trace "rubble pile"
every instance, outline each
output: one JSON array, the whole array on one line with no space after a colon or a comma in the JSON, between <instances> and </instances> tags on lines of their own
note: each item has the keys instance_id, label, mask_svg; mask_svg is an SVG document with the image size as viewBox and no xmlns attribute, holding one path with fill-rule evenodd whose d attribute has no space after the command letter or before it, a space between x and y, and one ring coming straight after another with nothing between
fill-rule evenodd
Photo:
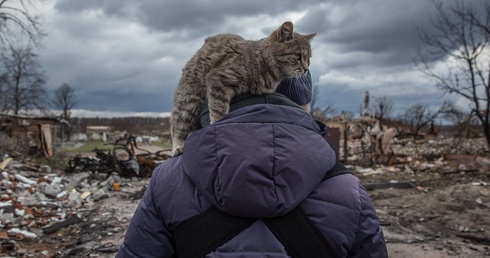
<instances>
[{"instance_id":1,"label":"rubble pile","mask_svg":"<svg viewBox=\"0 0 490 258\"><path fill-rule=\"evenodd\" d=\"M423 139L393 139L388 152L383 151L373 154L376 148L360 140L348 140L348 165L368 191L382 223L391 257L408 257L415 252L424 252L419 257L481 257L490 255L490 218L487 214L490 203L490 156L483 139L468 139L461 141L452 138L435 137ZM72 170L53 170L49 167L21 161L4 156L0 161L0 256L17 257L114 257L138 203L144 193L151 174L128 177L116 172L101 172L100 166L83 169L67 164ZM388 157L384 160L374 159L379 156Z\"/></svg>"},{"instance_id":2,"label":"rubble pile","mask_svg":"<svg viewBox=\"0 0 490 258\"><path fill-rule=\"evenodd\" d=\"M404 244L421 247L428 251L437 251L439 255L425 256L425 257L462 257L485 257L490 256L490 219L488 215L488 210L490 206L490 185L486 183L475 182L473 183L455 184L451 186L429 190L423 187L418 187L404 190L393 188L371 191L370 195L373 200L385 233L385 238L389 246Z\"/></svg>"},{"instance_id":3,"label":"rubble pile","mask_svg":"<svg viewBox=\"0 0 490 258\"><path fill-rule=\"evenodd\" d=\"M463 139L441 136L436 137L427 137L427 139L420 139L416 140L409 138L399 139L395 137L389 144L390 148L387 153L381 153L376 151L375 143L365 141L361 139L355 139L349 140L347 144L348 153L348 164L352 164L369 167L371 166L393 164L399 165L402 164L411 164L415 161L426 163L436 162L445 160L453 154L475 156L488 156L489 151L485 140L480 138L472 139ZM344 156L343 143L340 146L340 160L344 160ZM384 156L385 158L376 162L375 156Z\"/></svg>"},{"instance_id":4,"label":"rubble pile","mask_svg":"<svg viewBox=\"0 0 490 258\"><path fill-rule=\"evenodd\" d=\"M0 170L0 187L1 191L0 202L0 256L29 257L54 257L73 256L80 257L85 255L94 256L105 253L113 253L117 250L120 239L108 244L101 241L116 234L123 234L130 218L122 216L115 210L114 199L118 200L125 199L129 202L137 203L145 189L148 179L132 178L122 178L116 173L101 173L81 172L66 175L59 171L52 171L50 167L19 163L10 158L3 160ZM133 203L130 212L134 211Z\"/></svg>"},{"instance_id":5,"label":"rubble pile","mask_svg":"<svg viewBox=\"0 0 490 258\"><path fill-rule=\"evenodd\" d=\"M484 139L468 139L464 141L441 137L441 138L410 141L406 139L393 141L392 153L396 158L395 162L387 164L373 162L371 166L362 166L368 162L359 162L364 158L361 153L348 158L353 161L348 163L368 191L375 206L383 228L391 257L490 257L490 218L487 213L490 206L490 156ZM362 144L358 141L350 141L349 147L356 148Z\"/></svg>"},{"instance_id":6,"label":"rubble pile","mask_svg":"<svg viewBox=\"0 0 490 258\"><path fill-rule=\"evenodd\" d=\"M436 139L419 140L414 142L407 139L399 140L395 140L391 146L392 152L386 155L390 155L395 158L393 162L389 163L381 163L371 162L369 166L363 166L367 162L360 162L364 159L368 159L359 154L352 151L348 164L352 164L353 169L358 172L364 183L396 180L397 181L403 180L415 182L420 185L429 186L444 186L451 185L455 183L471 183L475 182L488 181L490 176L490 158L486 149L486 142L481 139L469 139L464 142L460 142L455 145L456 139L440 137ZM350 141L348 147L354 150L360 145L359 141Z\"/></svg>"},{"instance_id":7,"label":"rubble pile","mask_svg":"<svg viewBox=\"0 0 490 258\"><path fill-rule=\"evenodd\" d=\"M393 150L394 153L398 153L406 155L411 155L418 154L422 156L427 156L431 154L437 155L441 155L445 153L472 154L476 155L479 154L483 154L486 150L488 153L486 141L480 138L467 139L439 136L435 136L433 137L427 137L426 139L414 140L409 138L401 139L394 139Z\"/></svg>"}]
</instances>

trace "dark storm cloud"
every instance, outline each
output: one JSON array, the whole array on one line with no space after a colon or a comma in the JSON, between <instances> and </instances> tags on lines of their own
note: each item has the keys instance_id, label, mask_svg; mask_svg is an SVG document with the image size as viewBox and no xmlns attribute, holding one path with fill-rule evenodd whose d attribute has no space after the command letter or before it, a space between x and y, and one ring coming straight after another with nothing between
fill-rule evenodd
<instances>
[{"instance_id":1,"label":"dark storm cloud","mask_svg":"<svg viewBox=\"0 0 490 258\"><path fill-rule=\"evenodd\" d=\"M295 31L302 33L319 33L312 41L313 55L311 68L313 79L320 87L322 101L327 101L339 110L357 111L367 89L375 96L389 96L402 106L412 101L430 102L431 98L440 98L439 92L433 87L433 83L414 70L412 63L418 43L417 27L430 30L429 17L434 8L432 1L422 0L401 1L395 0L294 1L270 0L231 1L227 0L142 0L138 1L120 0L53 0L54 4L45 17L50 21L45 42L47 48L40 55L49 78L48 87L51 92L65 82L75 87L79 100L80 108L94 110L140 112L168 112L172 110L173 94L180 77L182 67L201 45L206 36L219 33L234 33L255 39L267 35L287 19L295 18ZM444 0L444 4L451 4L456 0ZM480 3L486 0L473 0Z\"/></svg>"},{"instance_id":2,"label":"dark storm cloud","mask_svg":"<svg viewBox=\"0 0 490 258\"><path fill-rule=\"evenodd\" d=\"M113 15L119 16L123 15L127 15L128 13L124 11L127 6L131 7L134 1L126 1L110 0L106 1L94 0L86 0L82 1L72 0L62 0L60 1L56 1L55 8L61 12L70 13L76 13L93 10L102 10L106 14L110 16Z\"/></svg>"},{"instance_id":3,"label":"dark storm cloud","mask_svg":"<svg viewBox=\"0 0 490 258\"><path fill-rule=\"evenodd\" d=\"M429 15L433 5L431 1L423 0L399 1L373 0L371 1L355 1L346 2L340 1L311 9L303 20L307 29L318 31L319 40L329 44L336 52L343 53L355 52L372 54L369 61L374 65L393 65L410 63L416 52L416 48L419 41L416 28L425 26L429 21Z\"/></svg>"},{"instance_id":4,"label":"dark storm cloud","mask_svg":"<svg viewBox=\"0 0 490 258\"><path fill-rule=\"evenodd\" d=\"M219 0L211 1L197 1L193 0L165 1L154 0L134 1L122 1L118 0L106 1L101 2L97 0L80 1L78 0L63 0L56 4L57 9L64 12L101 11L104 15L111 16L115 16L121 19L130 20L136 20L149 29L160 32L173 33L194 37L217 33L216 27L222 27L227 17L246 17L264 15L276 15L286 11L302 10L316 1L286 1L278 0L264 1L260 0L238 1Z\"/></svg>"},{"instance_id":5,"label":"dark storm cloud","mask_svg":"<svg viewBox=\"0 0 490 258\"><path fill-rule=\"evenodd\" d=\"M77 92L77 97L84 100L83 107L84 109L110 112L125 112L129 113L134 112L155 112L159 110L171 110L171 103L167 103L161 94L156 94L153 92L141 92L137 91L129 92L123 92L102 89L89 92Z\"/></svg>"}]
</instances>

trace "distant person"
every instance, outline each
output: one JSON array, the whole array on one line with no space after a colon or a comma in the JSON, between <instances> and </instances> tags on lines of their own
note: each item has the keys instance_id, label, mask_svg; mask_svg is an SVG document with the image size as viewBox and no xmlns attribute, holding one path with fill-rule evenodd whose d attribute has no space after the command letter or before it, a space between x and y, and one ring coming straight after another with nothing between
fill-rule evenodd
<instances>
[{"instance_id":1,"label":"distant person","mask_svg":"<svg viewBox=\"0 0 490 258\"><path fill-rule=\"evenodd\" d=\"M242 95L231 100L231 112L213 125L209 125L209 115L205 108L201 115L202 129L192 133L186 141L183 154L165 161L154 170L147 189L135 212L116 257L181 257L182 252L192 252L204 243L207 249L197 250L194 256L217 257L290 257L290 251L308 234L304 233L288 232L297 235L296 241L290 242L278 239L268 225L272 222L298 211L312 227L300 228L318 233L318 239L330 257L388 257L382 229L370 198L358 178L350 173L345 173L323 180L324 176L334 171L337 166L335 153L322 136L326 126L317 122L300 106L311 101L311 79L292 80L285 83L296 89L261 95ZM221 231L232 226L228 218L245 222L242 230L238 230L215 246L207 245ZM210 229L204 229L208 224L202 223L203 219L212 217L217 214L226 218ZM310 245L306 242L306 255L317 250L308 249ZM287 226L274 229L281 231L291 229ZM295 84L300 82L310 84L305 87ZM196 223L198 229L185 233L188 228L196 228ZM294 103L299 99L304 101Z\"/></svg>"}]
</instances>

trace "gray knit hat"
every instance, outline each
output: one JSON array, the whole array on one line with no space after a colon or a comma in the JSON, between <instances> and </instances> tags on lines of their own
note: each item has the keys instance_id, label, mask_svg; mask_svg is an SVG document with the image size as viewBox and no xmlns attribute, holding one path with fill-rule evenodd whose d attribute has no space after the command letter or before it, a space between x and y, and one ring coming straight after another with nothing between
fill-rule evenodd
<instances>
[{"instance_id":1,"label":"gray knit hat","mask_svg":"<svg viewBox=\"0 0 490 258\"><path fill-rule=\"evenodd\" d=\"M277 87L276 92L283 94L294 102L300 105L304 105L310 103L312 98L312 82L311 75L308 70L307 73L301 77L297 77L287 78L281 81Z\"/></svg>"}]
</instances>

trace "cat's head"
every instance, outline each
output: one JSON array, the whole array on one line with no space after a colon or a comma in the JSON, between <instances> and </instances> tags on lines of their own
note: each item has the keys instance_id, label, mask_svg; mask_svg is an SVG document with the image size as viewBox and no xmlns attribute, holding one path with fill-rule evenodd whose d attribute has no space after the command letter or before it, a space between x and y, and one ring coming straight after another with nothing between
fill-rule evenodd
<instances>
[{"instance_id":1,"label":"cat's head","mask_svg":"<svg viewBox=\"0 0 490 258\"><path fill-rule=\"evenodd\" d=\"M293 31L293 23L288 21L284 23L268 37L269 49L272 53L275 63L279 65L278 68L283 77L296 77L304 75L308 71L311 57L311 47L310 42L316 35L316 33L308 34L300 34Z\"/></svg>"}]
</instances>

